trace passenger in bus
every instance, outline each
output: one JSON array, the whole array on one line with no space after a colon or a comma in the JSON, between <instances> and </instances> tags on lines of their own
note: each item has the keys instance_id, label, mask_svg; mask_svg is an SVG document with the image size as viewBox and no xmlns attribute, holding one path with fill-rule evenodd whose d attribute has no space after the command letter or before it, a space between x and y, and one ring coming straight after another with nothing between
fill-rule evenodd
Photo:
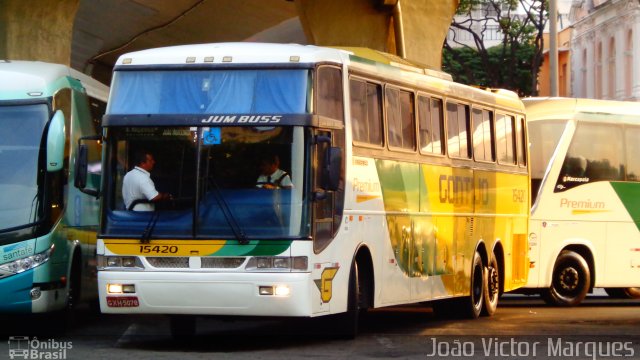
<instances>
[{"instance_id":1,"label":"passenger in bus","mask_svg":"<svg viewBox=\"0 0 640 360\"><path fill-rule=\"evenodd\" d=\"M155 206L153 203L161 201L171 200L172 196L167 193L160 193L156 190L154 182L150 177L150 173L153 169L155 164L154 156L148 152L142 151L134 155L134 159L136 166L125 175L123 180L122 193L125 205L127 210L144 211L155 211ZM143 202L138 203L132 208L129 207L137 200L143 200Z\"/></svg>"},{"instance_id":2,"label":"passenger in bus","mask_svg":"<svg viewBox=\"0 0 640 360\"><path fill-rule=\"evenodd\" d=\"M278 155L270 154L262 158L260 164L260 174L256 183L256 187L266 189L289 189L293 187L290 175L287 172L280 169L280 161Z\"/></svg>"}]
</instances>

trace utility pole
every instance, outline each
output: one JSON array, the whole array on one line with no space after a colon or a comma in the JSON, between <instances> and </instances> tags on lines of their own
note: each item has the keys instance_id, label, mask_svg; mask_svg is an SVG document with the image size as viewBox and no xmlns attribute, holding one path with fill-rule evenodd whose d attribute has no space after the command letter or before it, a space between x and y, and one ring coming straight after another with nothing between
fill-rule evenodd
<instances>
[{"instance_id":1,"label":"utility pole","mask_svg":"<svg viewBox=\"0 0 640 360\"><path fill-rule=\"evenodd\" d=\"M550 30L549 39L549 43L550 47L549 51L550 67L550 95L554 97L558 97L558 66L557 23L557 0L550 0L549 3L550 8L549 11Z\"/></svg>"}]
</instances>

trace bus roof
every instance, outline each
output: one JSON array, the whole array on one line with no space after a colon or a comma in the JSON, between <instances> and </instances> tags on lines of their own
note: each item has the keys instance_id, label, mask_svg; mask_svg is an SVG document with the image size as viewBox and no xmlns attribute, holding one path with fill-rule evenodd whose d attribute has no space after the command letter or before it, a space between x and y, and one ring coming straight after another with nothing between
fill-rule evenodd
<instances>
[{"instance_id":1,"label":"bus roof","mask_svg":"<svg viewBox=\"0 0 640 360\"><path fill-rule=\"evenodd\" d=\"M27 99L52 96L61 86L55 83L64 77L71 77L81 82L88 95L99 99L106 102L108 97L109 88L105 85L87 75L63 65L59 64L34 61L12 61L1 60L0 66L0 100L6 100Z\"/></svg>"},{"instance_id":2,"label":"bus roof","mask_svg":"<svg viewBox=\"0 0 640 360\"><path fill-rule=\"evenodd\" d=\"M256 64L263 63L267 64L280 63L305 63L328 62L343 63L347 56L346 52L336 49L309 45L289 44L261 43L240 42L238 43L219 43L182 45L150 49L124 54L116 61L116 66L125 65L164 65L193 64L224 64L245 63Z\"/></svg>"},{"instance_id":3,"label":"bus roof","mask_svg":"<svg viewBox=\"0 0 640 360\"><path fill-rule=\"evenodd\" d=\"M640 102L623 101L603 100L579 98L545 97L537 97L535 98L526 98L522 99L526 109L528 121L547 120L554 120L571 119L593 121L612 121L630 123L640 123Z\"/></svg>"},{"instance_id":4,"label":"bus roof","mask_svg":"<svg viewBox=\"0 0 640 360\"><path fill-rule=\"evenodd\" d=\"M182 45L150 49L123 54L116 62L116 70L132 66L194 66L250 64L320 63L325 62L366 66L372 66L392 78L397 78L396 71L406 75L402 79L416 83L433 79L438 83L435 87L439 89L448 89L450 94L471 98L523 111L524 109L517 94L511 91L500 89L487 89L474 87L453 82L450 75L438 70L431 69L422 64L404 59L394 55L362 47L322 47L310 45L241 42Z\"/></svg>"}]
</instances>

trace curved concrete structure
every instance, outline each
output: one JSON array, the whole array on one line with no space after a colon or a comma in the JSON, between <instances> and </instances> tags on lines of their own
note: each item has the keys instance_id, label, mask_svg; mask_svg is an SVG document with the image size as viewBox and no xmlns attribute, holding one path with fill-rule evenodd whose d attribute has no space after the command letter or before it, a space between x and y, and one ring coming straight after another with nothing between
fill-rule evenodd
<instances>
[{"instance_id":1,"label":"curved concrete structure","mask_svg":"<svg viewBox=\"0 0 640 360\"><path fill-rule=\"evenodd\" d=\"M459 0L242 0L176 0L168 1L146 0L114 0L104 1L82 0L0 0L0 59L39 60L64 64L108 82L112 65L120 54L147 48L190 43L237 41L300 42L319 45L360 46L385 51L434 68L440 68L442 45Z\"/></svg>"}]
</instances>

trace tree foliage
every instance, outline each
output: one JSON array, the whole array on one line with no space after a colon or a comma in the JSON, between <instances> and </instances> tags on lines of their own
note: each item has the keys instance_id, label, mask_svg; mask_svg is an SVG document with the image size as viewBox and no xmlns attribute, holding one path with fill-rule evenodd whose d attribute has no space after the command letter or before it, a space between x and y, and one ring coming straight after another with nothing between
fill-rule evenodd
<instances>
[{"instance_id":1,"label":"tree foliage","mask_svg":"<svg viewBox=\"0 0 640 360\"><path fill-rule=\"evenodd\" d=\"M455 17L451 25L453 37L445 39L443 55L443 69L451 74L455 80L463 83L498 88L505 88L515 91L522 96L537 94L537 79L543 56L543 33L548 16L548 0L461 0L456 13L463 16ZM485 46L484 39L492 31L497 29L501 39L500 44L489 48ZM459 39L461 33L472 40L472 45ZM518 6L525 11L517 12Z\"/></svg>"}]
</instances>

